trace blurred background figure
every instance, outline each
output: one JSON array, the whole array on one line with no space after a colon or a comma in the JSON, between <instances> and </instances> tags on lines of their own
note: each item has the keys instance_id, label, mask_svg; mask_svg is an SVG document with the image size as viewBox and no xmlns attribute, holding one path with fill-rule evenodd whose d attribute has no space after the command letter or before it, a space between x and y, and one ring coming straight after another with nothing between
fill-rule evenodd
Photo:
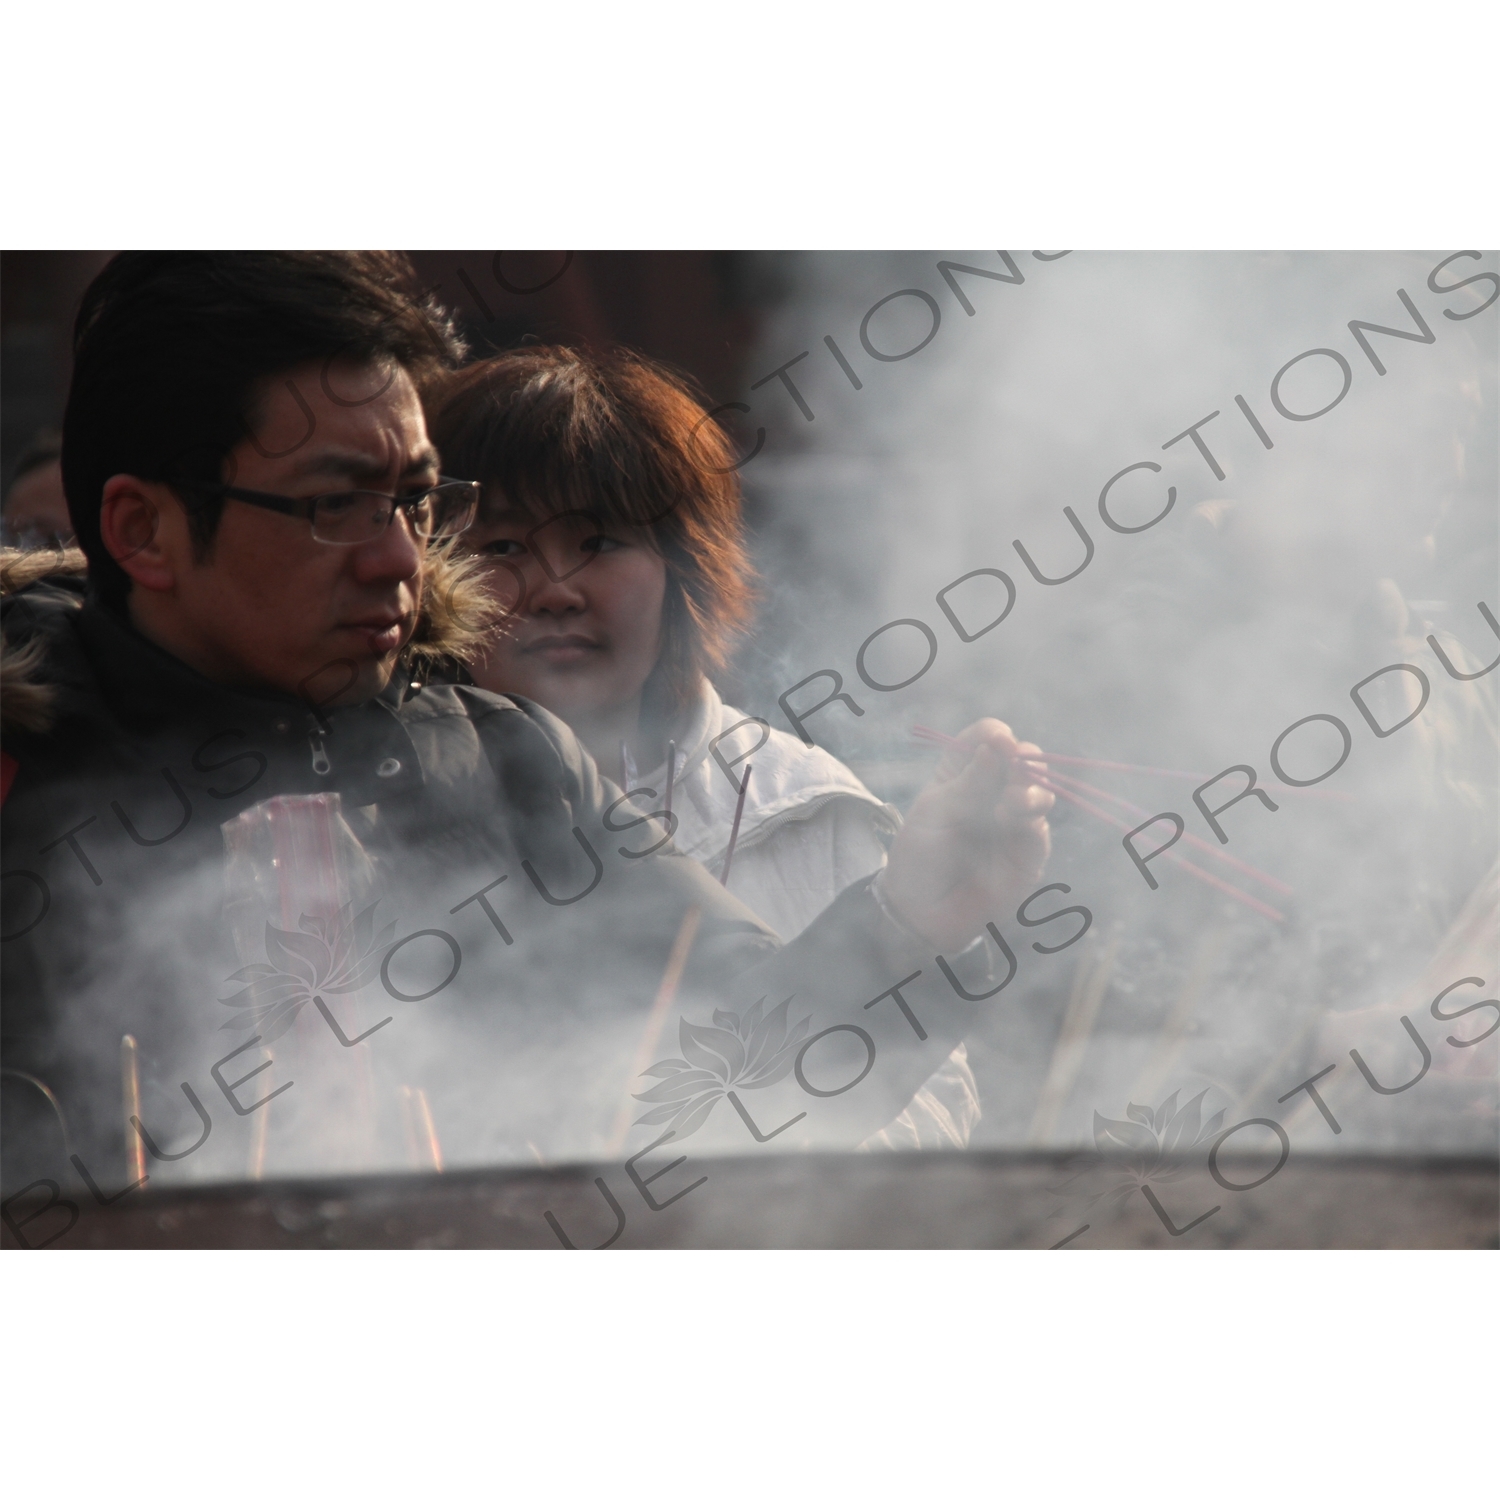
<instances>
[{"instance_id":1,"label":"blurred background figure","mask_svg":"<svg viewBox=\"0 0 1500 1500\"><path fill-rule=\"evenodd\" d=\"M56 429L45 428L37 432L20 456L4 497L3 508L3 539L5 545L30 549L66 545L74 539L63 487L60 460L61 434Z\"/></svg>"}]
</instances>

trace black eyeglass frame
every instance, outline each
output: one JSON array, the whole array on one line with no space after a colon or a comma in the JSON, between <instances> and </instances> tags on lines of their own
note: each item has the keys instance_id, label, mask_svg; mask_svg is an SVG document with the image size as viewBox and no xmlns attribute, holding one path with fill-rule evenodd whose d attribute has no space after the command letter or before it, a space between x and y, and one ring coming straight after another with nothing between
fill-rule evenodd
<instances>
[{"instance_id":1,"label":"black eyeglass frame","mask_svg":"<svg viewBox=\"0 0 1500 1500\"><path fill-rule=\"evenodd\" d=\"M353 495L366 495L392 502L385 530L393 523L397 509L406 511L410 520L412 511L439 490L462 486L471 493L469 520L455 530L436 531L426 534L425 540L445 539L462 534L474 522L482 489L481 483L440 476L438 482L415 494L399 497L372 490L333 491L304 499L300 499L208 481L179 482L180 488L236 500L260 508L306 520L313 529L313 539L325 545L344 546L362 545L383 535L384 531L368 538L350 541L331 540L316 534L316 510L321 501Z\"/></svg>"}]
</instances>

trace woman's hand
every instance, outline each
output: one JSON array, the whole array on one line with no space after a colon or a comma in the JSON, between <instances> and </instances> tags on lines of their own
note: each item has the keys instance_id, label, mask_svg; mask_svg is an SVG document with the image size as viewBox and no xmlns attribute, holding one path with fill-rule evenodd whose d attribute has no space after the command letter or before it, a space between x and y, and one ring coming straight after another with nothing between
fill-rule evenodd
<instances>
[{"instance_id":1,"label":"woman's hand","mask_svg":"<svg viewBox=\"0 0 1500 1500\"><path fill-rule=\"evenodd\" d=\"M955 747L947 749L931 783L919 795L893 845L887 867L880 877L882 895L901 921L941 950L952 952L982 931L985 923L1005 918L1037 882L1051 847L1046 815L1056 801L1051 792L1030 782L1018 760L1041 754L1035 743L1018 743L1009 727L996 719L983 719L963 730Z\"/></svg>"}]
</instances>

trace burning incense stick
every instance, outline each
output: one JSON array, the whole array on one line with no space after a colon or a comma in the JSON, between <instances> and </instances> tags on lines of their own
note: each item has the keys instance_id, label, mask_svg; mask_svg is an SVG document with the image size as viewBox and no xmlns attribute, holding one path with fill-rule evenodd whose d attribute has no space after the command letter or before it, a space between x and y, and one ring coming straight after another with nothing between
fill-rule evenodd
<instances>
[{"instance_id":1,"label":"burning incense stick","mask_svg":"<svg viewBox=\"0 0 1500 1500\"><path fill-rule=\"evenodd\" d=\"M673 740L668 740L667 771L663 807L664 812L670 814L672 807L672 801L675 777L677 748Z\"/></svg>"},{"instance_id":2,"label":"burning incense stick","mask_svg":"<svg viewBox=\"0 0 1500 1500\"><path fill-rule=\"evenodd\" d=\"M410 1164L414 1167L426 1167L440 1174L444 1169L441 1149L425 1090L409 1085L401 1085L397 1091L405 1130Z\"/></svg>"},{"instance_id":3,"label":"burning incense stick","mask_svg":"<svg viewBox=\"0 0 1500 1500\"><path fill-rule=\"evenodd\" d=\"M666 1018L675 997L701 918L701 908L693 904L687 908L670 952L663 977L632 1065L625 1098L616 1117L610 1141L610 1154L616 1154L623 1146L635 1105L630 1093L656 1050Z\"/></svg>"},{"instance_id":4,"label":"burning incense stick","mask_svg":"<svg viewBox=\"0 0 1500 1500\"><path fill-rule=\"evenodd\" d=\"M137 1043L132 1035L126 1033L121 1040L122 1097L124 1113L127 1182L139 1182L147 1176L144 1144L138 1131L131 1124L132 1117L140 1118L141 1110L138 1052Z\"/></svg>"},{"instance_id":5,"label":"burning incense stick","mask_svg":"<svg viewBox=\"0 0 1500 1500\"><path fill-rule=\"evenodd\" d=\"M748 785L752 767L747 766L740 785L731 831L725 855L720 880L721 886L727 886L731 865L739 834Z\"/></svg>"},{"instance_id":6,"label":"burning incense stick","mask_svg":"<svg viewBox=\"0 0 1500 1500\"><path fill-rule=\"evenodd\" d=\"M1083 1063L1084 1057L1114 970L1124 925L1116 922L1102 944L1091 939L1080 956L1069 1001L1027 1134L1027 1144L1035 1146L1049 1145L1065 1103Z\"/></svg>"},{"instance_id":7,"label":"burning incense stick","mask_svg":"<svg viewBox=\"0 0 1500 1500\"><path fill-rule=\"evenodd\" d=\"M417 1088L412 1091L417 1119L432 1170L441 1174L444 1169L441 1149L425 1090Z\"/></svg>"},{"instance_id":8,"label":"burning incense stick","mask_svg":"<svg viewBox=\"0 0 1500 1500\"><path fill-rule=\"evenodd\" d=\"M249 1153L248 1174L252 1180L261 1180L264 1175L269 1129L270 1104L269 1100L257 1110L253 1120ZM266 1086L269 1091L274 1076L273 1069L266 1074ZM269 1058L271 1049L266 1048L267 1053Z\"/></svg>"}]
</instances>

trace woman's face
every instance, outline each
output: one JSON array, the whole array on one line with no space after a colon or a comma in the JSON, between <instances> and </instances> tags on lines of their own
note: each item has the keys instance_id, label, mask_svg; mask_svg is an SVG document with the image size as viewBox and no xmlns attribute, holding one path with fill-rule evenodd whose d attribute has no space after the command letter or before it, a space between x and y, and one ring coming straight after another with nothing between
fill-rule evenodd
<instances>
[{"instance_id":1,"label":"woman's face","mask_svg":"<svg viewBox=\"0 0 1500 1500\"><path fill-rule=\"evenodd\" d=\"M527 697L565 718L613 710L635 700L659 658L666 566L643 530L604 523L579 512L566 513L539 524L523 512L511 510L480 518L465 536L466 545L489 562L493 590L510 611L471 672L480 687Z\"/></svg>"}]
</instances>

